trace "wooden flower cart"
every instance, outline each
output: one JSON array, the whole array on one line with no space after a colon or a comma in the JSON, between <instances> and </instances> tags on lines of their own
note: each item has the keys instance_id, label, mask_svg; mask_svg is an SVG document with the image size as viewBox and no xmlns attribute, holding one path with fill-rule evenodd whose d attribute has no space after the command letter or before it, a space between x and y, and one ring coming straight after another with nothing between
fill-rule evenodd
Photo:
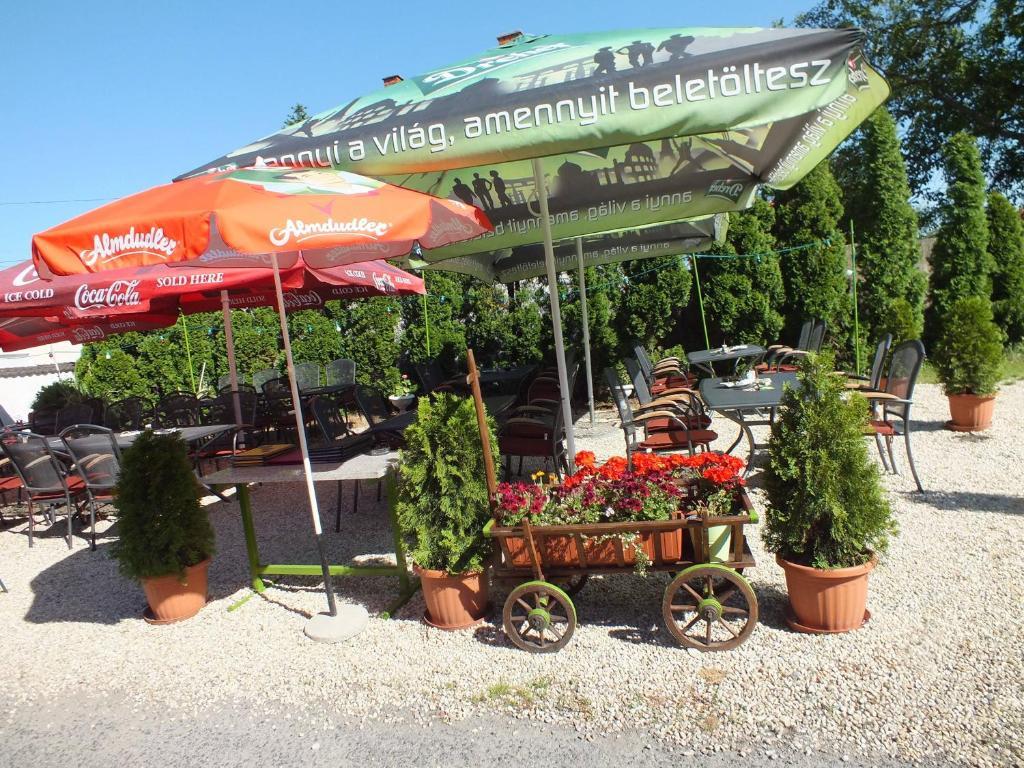
<instances>
[{"instance_id":1,"label":"wooden flower cart","mask_svg":"<svg viewBox=\"0 0 1024 768\"><path fill-rule=\"evenodd\" d=\"M590 574L633 574L639 550L647 558L648 569L675 574L662 599L662 615L668 631L681 645L704 651L723 651L739 646L752 634L758 619L757 598L741 572L756 565L744 533L745 525L757 522L757 515L744 489L736 490L734 514L720 517L701 517L680 513L675 519L663 521L536 526L525 517L521 525L507 527L492 518L484 532L500 546L500 561L495 565L491 578L519 581L506 600L503 611L504 630L515 645L530 652L556 652L569 642L577 624L577 612L570 595L577 592ZM489 449L490 443L470 352L470 381L476 397L492 497L497 486ZM691 483L688 498L695 501L697 486Z\"/></svg>"}]
</instances>

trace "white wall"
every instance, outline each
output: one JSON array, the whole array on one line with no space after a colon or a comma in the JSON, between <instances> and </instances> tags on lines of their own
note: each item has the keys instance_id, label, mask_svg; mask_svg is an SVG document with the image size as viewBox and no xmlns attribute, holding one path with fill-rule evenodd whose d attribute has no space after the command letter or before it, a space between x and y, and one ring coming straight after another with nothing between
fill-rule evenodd
<instances>
[{"instance_id":1,"label":"white wall","mask_svg":"<svg viewBox=\"0 0 1024 768\"><path fill-rule=\"evenodd\" d=\"M36 394L43 386L58 380L58 376L55 372L50 374L11 378L0 378L0 402L14 420L26 419ZM62 343L20 352L0 353L0 368L17 368L40 365L52 365L56 362L63 363L76 361L80 354L80 347L66 343ZM73 373L61 373L60 378L73 381Z\"/></svg>"}]
</instances>

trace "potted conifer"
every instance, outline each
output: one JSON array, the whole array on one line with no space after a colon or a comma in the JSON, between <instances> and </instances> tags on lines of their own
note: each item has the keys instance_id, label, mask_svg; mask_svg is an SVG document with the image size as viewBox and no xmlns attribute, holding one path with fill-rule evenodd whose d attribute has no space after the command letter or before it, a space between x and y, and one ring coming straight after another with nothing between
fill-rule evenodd
<instances>
[{"instance_id":1,"label":"potted conifer","mask_svg":"<svg viewBox=\"0 0 1024 768\"><path fill-rule=\"evenodd\" d=\"M801 363L798 374L799 386L786 390L779 419L772 426L769 464L765 480L768 502L764 535L766 545L785 572L790 605L786 620L793 629L812 632L842 632L857 628L866 621L867 578L896 528L880 483L877 466L869 459L864 433L870 412L862 396L846 392L841 378L832 375L831 355L809 355Z\"/></svg>"},{"instance_id":2,"label":"potted conifer","mask_svg":"<svg viewBox=\"0 0 1024 768\"><path fill-rule=\"evenodd\" d=\"M951 420L945 424L947 428L956 431L980 431L990 427L994 409L996 386L1002 361L1001 333L994 321L991 302L987 297L971 296L957 300L944 320L935 346L934 361L950 405Z\"/></svg>"},{"instance_id":3,"label":"potted conifer","mask_svg":"<svg viewBox=\"0 0 1024 768\"><path fill-rule=\"evenodd\" d=\"M192 617L205 605L207 597L207 571L214 548L214 533L207 516L199 502L198 485L190 464L186 444L177 434L156 434L147 429L123 454L122 465L115 493L115 504L118 510L119 537L113 546L113 553L124 576L141 581L150 608L144 617L149 623L164 624Z\"/></svg>"},{"instance_id":4,"label":"potted conifer","mask_svg":"<svg viewBox=\"0 0 1024 768\"><path fill-rule=\"evenodd\" d=\"M473 399L443 393L419 400L417 421L404 432L406 444L401 457L396 509L401 528L410 533L410 554L420 580L427 609L424 620L433 626L444 629L461 629L472 625L484 617L488 604L488 586L485 564L489 546L482 530L492 515L482 452ZM492 453L497 457L496 440L492 439ZM492 424L490 434L496 434Z\"/></svg>"}]
</instances>

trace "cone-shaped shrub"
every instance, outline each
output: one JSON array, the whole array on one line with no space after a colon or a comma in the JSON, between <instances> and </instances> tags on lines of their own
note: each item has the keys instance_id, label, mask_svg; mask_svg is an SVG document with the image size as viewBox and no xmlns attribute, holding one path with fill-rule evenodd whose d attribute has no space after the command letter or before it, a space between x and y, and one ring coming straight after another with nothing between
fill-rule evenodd
<instances>
[{"instance_id":1,"label":"cone-shaped shrub","mask_svg":"<svg viewBox=\"0 0 1024 768\"><path fill-rule=\"evenodd\" d=\"M152 578L174 574L182 575L186 567L199 563L214 554L214 533L206 513L199 502L197 482L188 458L188 447L178 434L157 434L147 430L123 453L121 470L115 493L115 505L118 511L119 539L113 544L113 553L123 574L132 579Z\"/></svg>"},{"instance_id":2,"label":"cone-shaped shrub","mask_svg":"<svg viewBox=\"0 0 1024 768\"><path fill-rule=\"evenodd\" d=\"M987 298L972 296L958 300L942 323L942 331L934 347L934 362L947 394L963 394L988 395L995 392L1002 362L1002 351L1001 334L993 319L992 304Z\"/></svg>"},{"instance_id":3,"label":"cone-shaped shrub","mask_svg":"<svg viewBox=\"0 0 1024 768\"><path fill-rule=\"evenodd\" d=\"M886 551L889 536L896 531L889 503L881 488L877 466L870 460L864 435L869 413L867 403L861 395L847 393L842 378L834 375L831 355L807 355L798 372L799 387L786 389L779 419L773 424L770 442L770 459L765 481L768 499L764 537L767 548L787 561L820 569L852 567L868 562L872 554Z\"/></svg>"}]
</instances>

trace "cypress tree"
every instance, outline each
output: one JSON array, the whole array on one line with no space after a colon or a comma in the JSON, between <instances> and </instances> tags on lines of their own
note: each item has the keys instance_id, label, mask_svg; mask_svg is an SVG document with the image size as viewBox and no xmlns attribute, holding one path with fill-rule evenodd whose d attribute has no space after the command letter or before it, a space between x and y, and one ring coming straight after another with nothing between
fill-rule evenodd
<instances>
[{"instance_id":1,"label":"cypress tree","mask_svg":"<svg viewBox=\"0 0 1024 768\"><path fill-rule=\"evenodd\" d=\"M593 370L596 384L600 386L600 378L597 374L605 367L614 363L618 358L619 345L630 340L624 333L620 334L616 299L621 293L623 275L619 263L586 268L585 273L587 288L588 312ZM565 344L579 350L579 359L582 366L582 310L578 292L578 274L574 271L569 273L572 279L572 287L567 291L563 289L561 307ZM554 350L549 303L545 300L543 306L544 313L541 331L541 349L547 351Z\"/></svg>"},{"instance_id":2,"label":"cypress tree","mask_svg":"<svg viewBox=\"0 0 1024 768\"><path fill-rule=\"evenodd\" d=\"M992 297L995 319L1010 344L1024 340L1024 228L1019 211L999 192L991 192L988 197L987 220L989 231L989 253L993 261L992 284Z\"/></svg>"},{"instance_id":3,"label":"cypress tree","mask_svg":"<svg viewBox=\"0 0 1024 768\"><path fill-rule=\"evenodd\" d=\"M667 256L650 259L625 262L622 266L626 281L622 291L621 303L620 326L624 332L623 341L639 340L649 349L665 349L673 343L674 334L688 304L692 288L692 274L679 256Z\"/></svg>"},{"instance_id":4,"label":"cypress tree","mask_svg":"<svg viewBox=\"0 0 1024 768\"><path fill-rule=\"evenodd\" d=\"M991 297L991 257L988 253L989 236L985 210L985 184L979 152L974 138L966 133L958 133L947 142L943 150L945 179L947 186L946 196L939 208L940 226L930 258L931 270L929 289L931 302L926 317L926 335L931 339L936 338L944 319L957 299L972 296Z\"/></svg>"},{"instance_id":5,"label":"cypress tree","mask_svg":"<svg viewBox=\"0 0 1024 768\"><path fill-rule=\"evenodd\" d=\"M713 347L725 343L770 343L776 340L783 324L781 311L784 300L783 282L778 256L774 254L775 240L772 229L775 219L774 208L764 200L758 198L750 210L729 214L729 226L726 241L713 247L712 253L725 255L744 254L745 258L701 259L699 263L700 277L710 341ZM695 318L689 325L699 326L699 318ZM694 311L700 313L695 300L691 305Z\"/></svg>"},{"instance_id":6,"label":"cypress tree","mask_svg":"<svg viewBox=\"0 0 1024 768\"><path fill-rule=\"evenodd\" d=\"M431 358L438 358L445 369L449 371L462 370L457 361L465 356L466 342L465 328L462 321L464 309L465 293L471 278L459 274L427 269L423 274L427 290L426 302L428 318L424 319L424 298L419 296L409 297L401 302L401 314L405 329L401 342L404 355L412 362L421 362ZM426 323L429 323L430 355L427 354L427 337L428 331Z\"/></svg>"},{"instance_id":7,"label":"cypress tree","mask_svg":"<svg viewBox=\"0 0 1024 768\"><path fill-rule=\"evenodd\" d=\"M818 317L827 323L827 339L847 360L851 355L852 306L846 273L847 263L844 238L840 225L843 209L839 187L827 163L820 163L795 187L777 194L775 233L779 249L801 246L818 241L821 245L785 253L780 256L786 298L785 321L785 340L795 339L803 320Z\"/></svg>"},{"instance_id":8,"label":"cypress tree","mask_svg":"<svg viewBox=\"0 0 1024 768\"><path fill-rule=\"evenodd\" d=\"M336 318L340 327L341 356L351 359L356 363L356 379L360 383L372 386L387 394L392 393L400 378L400 373L396 365L399 355L398 331L401 318L398 299L376 297L350 303Z\"/></svg>"},{"instance_id":9,"label":"cypress tree","mask_svg":"<svg viewBox=\"0 0 1024 768\"><path fill-rule=\"evenodd\" d=\"M919 267L918 216L909 202L911 193L895 122L886 109L880 107L861 127L857 137L836 164L838 181L843 191L847 220L853 222L857 250L859 319L866 337L873 341L888 333L893 333L895 343L918 335L923 324L923 305L926 277Z\"/></svg>"}]
</instances>

